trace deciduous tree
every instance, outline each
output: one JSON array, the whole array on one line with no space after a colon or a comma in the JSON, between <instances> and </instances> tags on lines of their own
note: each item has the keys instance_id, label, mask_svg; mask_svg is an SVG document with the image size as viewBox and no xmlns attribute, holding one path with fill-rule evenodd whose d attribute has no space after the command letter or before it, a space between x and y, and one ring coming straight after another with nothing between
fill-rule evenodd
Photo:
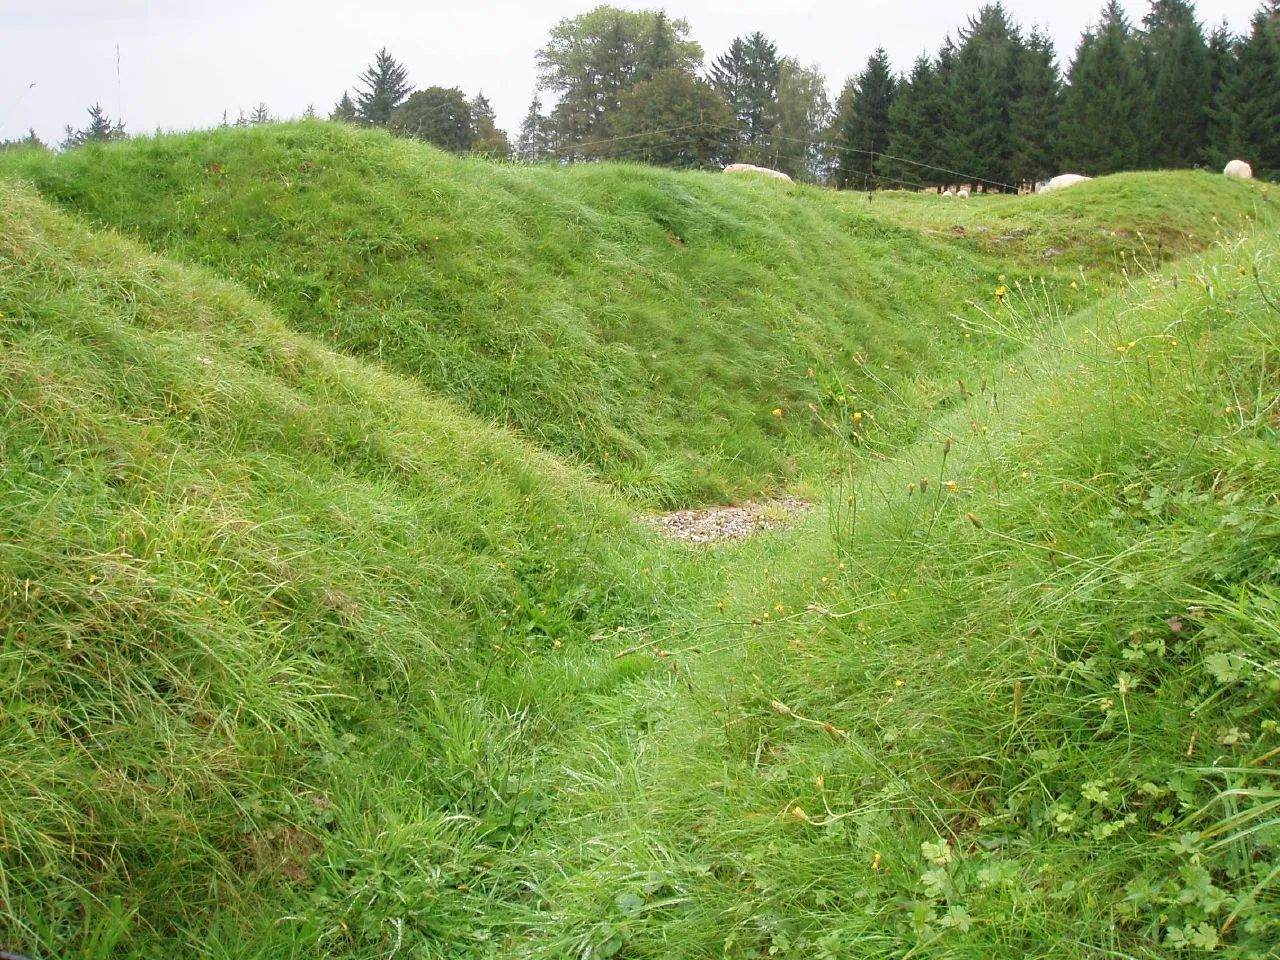
<instances>
[{"instance_id":1,"label":"deciduous tree","mask_svg":"<svg viewBox=\"0 0 1280 960\"><path fill-rule=\"evenodd\" d=\"M608 155L621 160L631 160L675 167L719 168L732 158L735 140L733 111L721 95L707 83L685 69L670 68L657 72L652 79L639 83L624 93L613 126L616 136L610 145Z\"/></svg>"},{"instance_id":2,"label":"deciduous tree","mask_svg":"<svg viewBox=\"0 0 1280 960\"><path fill-rule=\"evenodd\" d=\"M475 122L471 105L461 89L433 86L413 93L392 115L389 128L397 135L426 141L451 152L465 152L470 150L475 137Z\"/></svg>"},{"instance_id":3,"label":"deciduous tree","mask_svg":"<svg viewBox=\"0 0 1280 960\"><path fill-rule=\"evenodd\" d=\"M620 109L623 95L636 84L666 69L694 70L702 61L702 47L689 39L689 23L652 11L635 12L602 5L587 13L561 21L552 30L547 44L537 54L540 87L560 96L552 114L562 152L578 156L598 156L602 149L598 145L609 138L609 118Z\"/></svg>"}]
</instances>

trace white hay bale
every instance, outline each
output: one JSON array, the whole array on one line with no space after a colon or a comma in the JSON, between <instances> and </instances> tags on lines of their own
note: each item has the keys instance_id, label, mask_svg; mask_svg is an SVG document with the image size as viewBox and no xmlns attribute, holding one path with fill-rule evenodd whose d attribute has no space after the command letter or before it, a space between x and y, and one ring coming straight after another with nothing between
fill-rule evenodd
<instances>
[{"instance_id":1,"label":"white hay bale","mask_svg":"<svg viewBox=\"0 0 1280 960\"><path fill-rule=\"evenodd\" d=\"M1038 193L1047 193L1066 188L1093 179L1089 177L1077 174L1065 174L1054 177L1038 189Z\"/></svg>"},{"instance_id":2,"label":"white hay bale","mask_svg":"<svg viewBox=\"0 0 1280 960\"><path fill-rule=\"evenodd\" d=\"M1243 179L1253 179L1253 171L1251 165L1243 160L1233 159L1226 166L1224 170L1224 175L1228 177Z\"/></svg>"},{"instance_id":3,"label":"white hay bale","mask_svg":"<svg viewBox=\"0 0 1280 960\"><path fill-rule=\"evenodd\" d=\"M780 171L748 164L732 164L725 167L723 172L727 174L754 174L789 183L793 182L791 177Z\"/></svg>"}]
</instances>

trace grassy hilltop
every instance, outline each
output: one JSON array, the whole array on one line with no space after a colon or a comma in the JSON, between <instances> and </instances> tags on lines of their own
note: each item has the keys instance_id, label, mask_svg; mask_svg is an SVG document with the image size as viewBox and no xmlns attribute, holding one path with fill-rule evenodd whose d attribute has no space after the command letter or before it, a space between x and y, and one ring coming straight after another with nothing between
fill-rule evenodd
<instances>
[{"instance_id":1,"label":"grassy hilltop","mask_svg":"<svg viewBox=\"0 0 1280 960\"><path fill-rule=\"evenodd\" d=\"M1043 198L858 197L703 175L603 166L563 170L501 168L326 125L303 124L0 159L0 468L0 946L46 958L673 958L1269 957L1280 937L1280 244L1265 188L1198 174L1123 175ZM779 487L792 478L819 506L792 531L700 549L663 540L636 519L638 500L688 503Z\"/></svg>"},{"instance_id":2,"label":"grassy hilltop","mask_svg":"<svg viewBox=\"0 0 1280 960\"><path fill-rule=\"evenodd\" d=\"M266 302L294 329L418 379L486 419L513 425L530 441L587 466L628 495L673 505L720 500L826 474L831 465L828 421L836 414L894 409L860 431L861 439L891 448L918 435L932 410L950 401L956 366L1004 355L1013 347L1007 338L978 336L1001 275L1019 274L1057 302L1076 305L1104 280L1128 259L1148 263L1204 247L1220 229L1235 230L1257 204L1257 193L1219 176L1164 173L1155 191L1138 177L1082 187L1076 201L1058 196L941 201L938 197L836 195L807 187L613 165L529 169L476 163L376 133L316 123L165 137L9 162L58 204L133 236L166 255L210 267Z\"/></svg>"}]
</instances>

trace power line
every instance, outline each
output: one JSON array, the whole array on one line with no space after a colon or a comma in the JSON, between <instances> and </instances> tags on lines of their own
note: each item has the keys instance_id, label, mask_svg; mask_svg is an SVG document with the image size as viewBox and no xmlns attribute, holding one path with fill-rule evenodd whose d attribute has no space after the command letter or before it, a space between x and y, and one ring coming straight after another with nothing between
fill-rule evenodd
<instances>
[{"instance_id":1,"label":"power line","mask_svg":"<svg viewBox=\"0 0 1280 960\"><path fill-rule=\"evenodd\" d=\"M946 168L877 151L869 151L856 148L836 147L830 144L838 150L865 156L874 154L880 158L936 171L960 178L963 181L988 184L1010 190L1016 191L1017 186L1004 182L975 176ZM811 147L824 145L827 141L819 140L810 140L780 135L771 135L771 139L799 143ZM724 130L736 130L740 128L728 125L719 125Z\"/></svg>"}]
</instances>

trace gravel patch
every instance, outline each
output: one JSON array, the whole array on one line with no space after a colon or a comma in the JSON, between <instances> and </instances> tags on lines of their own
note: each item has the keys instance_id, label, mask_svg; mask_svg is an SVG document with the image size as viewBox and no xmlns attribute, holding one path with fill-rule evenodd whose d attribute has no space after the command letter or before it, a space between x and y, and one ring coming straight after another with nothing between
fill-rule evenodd
<instances>
[{"instance_id":1,"label":"gravel patch","mask_svg":"<svg viewBox=\"0 0 1280 960\"><path fill-rule=\"evenodd\" d=\"M790 525L794 518L812 510L812 505L793 497L766 501L748 501L739 506L715 507L681 511L668 514L643 516L643 520L658 527L666 536L693 544L702 544L743 540L762 532L784 529Z\"/></svg>"}]
</instances>

